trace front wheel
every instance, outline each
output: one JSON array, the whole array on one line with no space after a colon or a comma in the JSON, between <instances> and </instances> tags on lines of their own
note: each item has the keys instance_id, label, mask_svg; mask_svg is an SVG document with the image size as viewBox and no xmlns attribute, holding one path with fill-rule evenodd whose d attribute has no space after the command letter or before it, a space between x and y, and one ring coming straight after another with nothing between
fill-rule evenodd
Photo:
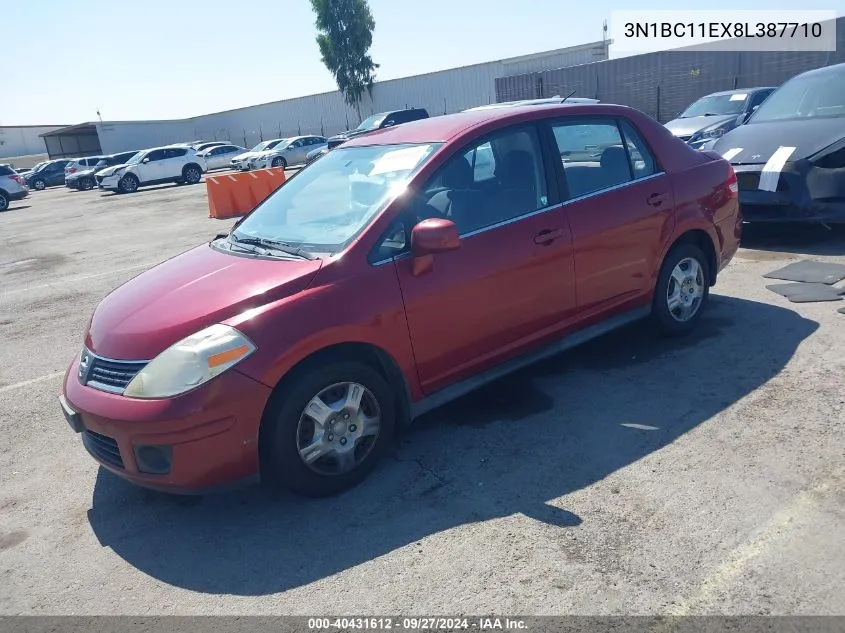
<instances>
[{"instance_id":1,"label":"front wheel","mask_svg":"<svg viewBox=\"0 0 845 633\"><path fill-rule=\"evenodd\" d=\"M302 495L320 497L337 494L355 486L369 475L390 441L395 423L394 395L386 380L367 364L345 360L326 367L317 367L298 376L275 396L262 424L261 453L262 469L273 482Z\"/></svg>"},{"instance_id":2,"label":"front wheel","mask_svg":"<svg viewBox=\"0 0 845 633\"><path fill-rule=\"evenodd\" d=\"M82 178L77 185L77 189L85 191L90 190L94 187L94 183L92 179L88 178Z\"/></svg>"},{"instance_id":3,"label":"front wheel","mask_svg":"<svg viewBox=\"0 0 845 633\"><path fill-rule=\"evenodd\" d=\"M286 169L287 165L286 160L282 157L275 157L272 161L271 166L277 168L281 167Z\"/></svg>"},{"instance_id":4,"label":"front wheel","mask_svg":"<svg viewBox=\"0 0 845 633\"><path fill-rule=\"evenodd\" d=\"M40 191L46 189L46 181L42 179L36 179L33 183L33 188Z\"/></svg>"},{"instance_id":5,"label":"front wheel","mask_svg":"<svg viewBox=\"0 0 845 633\"><path fill-rule=\"evenodd\" d=\"M709 297L709 285L710 274L708 259L699 247L689 244L683 244L674 248L667 256L661 268L656 287L653 308L653 316L662 334L669 336L683 336L691 332L697 324Z\"/></svg>"},{"instance_id":6,"label":"front wheel","mask_svg":"<svg viewBox=\"0 0 845 633\"><path fill-rule=\"evenodd\" d=\"M131 193L137 191L139 184L137 177L130 173L123 176L118 183L118 193Z\"/></svg>"}]
</instances>

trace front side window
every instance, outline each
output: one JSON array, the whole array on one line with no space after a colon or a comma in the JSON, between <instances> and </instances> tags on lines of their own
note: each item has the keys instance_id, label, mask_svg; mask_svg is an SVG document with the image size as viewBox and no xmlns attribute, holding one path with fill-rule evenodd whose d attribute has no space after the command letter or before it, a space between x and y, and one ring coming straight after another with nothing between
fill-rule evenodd
<instances>
[{"instance_id":1,"label":"front side window","mask_svg":"<svg viewBox=\"0 0 845 633\"><path fill-rule=\"evenodd\" d=\"M788 81L765 100L750 119L748 123L759 123L769 121L795 119L845 116L845 72L825 73L817 75L798 76Z\"/></svg>"},{"instance_id":2,"label":"front side window","mask_svg":"<svg viewBox=\"0 0 845 633\"><path fill-rule=\"evenodd\" d=\"M448 219L455 223L461 235L465 235L524 215L549 205L541 154L536 131L532 128L521 128L498 133L461 151L441 167L410 205L410 210L416 221L429 217L438 217Z\"/></svg>"},{"instance_id":3,"label":"front side window","mask_svg":"<svg viewBox=\"0 0 845 633\"><path fill-rule=\"evenodd\" d=\"M298 174L268 198L240 224L233 234L234 239L258 238L300 247L317 253L330 253L339 252L368 226L389 203L404 191L410 179L439 145L435 144L402 144L394 145L344 148L340 147Z\"/></svg>"},{"instance_id":4,"label":"front side window","mask_svg":"<svg viewBox=\"0 0 845 633\"><path fill-rule=\"evenodd\" d=\"M569 198L579 197L633 180L633 174L627 151L616 123L612 120L595 119L553 124L552 129L561 156Z\"/></svg>"},{"instance_id":5,"label":"front side window","mask_svg":"<svg viewBox=\"0 0 845 633\"><path fill-rule=\"evenodd\" d=\"M151 151L147 154L145 158L149 159L150 162L153 162L163 160L165 157L165 150L161 149Z\"/></svg>"}]
</instances>

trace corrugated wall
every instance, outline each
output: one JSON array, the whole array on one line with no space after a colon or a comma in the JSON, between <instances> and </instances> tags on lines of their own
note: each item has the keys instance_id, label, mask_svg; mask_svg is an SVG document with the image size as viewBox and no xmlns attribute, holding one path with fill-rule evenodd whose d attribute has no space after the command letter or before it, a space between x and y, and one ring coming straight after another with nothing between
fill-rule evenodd
<instances>
[{"instance_id":1,"label":"corrugated wall","mask_svg":"<svg viewBox=\"0 0 845 633\"><path fill-rule=\"evenodd\" d=\"M837 19L837 52L734 52L690 50L663 51L565 68L561 68L496 79L496 102L570 94L574 89L577 96L597 98L604 102L617 103L634 107L664 123L672 119L697 98L716 91L759 86L777 86L796 74L818 67L845 62L845 18Z\"/></svg>"},{"instance_id":2,"label":"corrugated wall","mask_svg":"<svg viewBox=\"0 0 845 633\"><path fill-rule=\"evenodd\" d=\"M496 78L507 75L588 63L597 59L607 59L607 47L600 42L539 54L502 60L393 80L376 82L371 99L366 95L360 107L362 118L377 112L408 107L424 107L433 115L456 112L474 106L496 102ZM355 110L345 105L340 94L336 91L196 117L190 120L194 130L193 137L211 140L228 140L249 147L267 139L304 134L333 135L355 126L360 122Z\"/></svg>"}]
</instances>

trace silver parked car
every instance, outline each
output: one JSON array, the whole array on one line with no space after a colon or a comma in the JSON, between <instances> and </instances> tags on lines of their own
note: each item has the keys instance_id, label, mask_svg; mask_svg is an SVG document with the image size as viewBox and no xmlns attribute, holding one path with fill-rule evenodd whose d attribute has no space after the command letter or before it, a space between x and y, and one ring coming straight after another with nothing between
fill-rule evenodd
<instances>
[{"instance_id":1,"label":"silver parked car","mask_svg":"<svg viewBox=\"0 0 845 633\"><path fill-rule=\"evenodd\" d=\"M287 167L306 163L306 156L313 151L322 149L327 147L327 138L320 136L299 136L290 138L287 143L280 144L273 148L258 153L250 158L250 168Z\"/></svg>"},{"instance_id":2,"label":"silver parked car","mask_svg":"<svg viewBox=\"0 0 845 633\"><path fill-rule=\"evenodd\" d=\"M4 164L0 164L0 212L5 211L9 208L11 202L25 198L29 193L24 177L20 175L8 165Z\"/></svg>"},{"instance_id":3,"label":"silver parked car","mask_svg":"<svg viewBox=\"0 0 845 633\"><path fill-rule=\"evenodd\" d=\"M242 154L247 151L245 148L235 145L229 144L221 144L197 151L197 156L201 157L205 159L208 170L212 170L225 168L229 168L233 158Z\"/></svg>"}]
</instances>

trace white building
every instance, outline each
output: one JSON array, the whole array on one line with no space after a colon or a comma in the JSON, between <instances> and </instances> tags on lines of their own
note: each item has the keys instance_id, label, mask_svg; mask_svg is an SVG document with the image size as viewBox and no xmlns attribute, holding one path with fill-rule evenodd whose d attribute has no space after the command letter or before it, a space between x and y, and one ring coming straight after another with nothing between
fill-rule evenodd
<instances>
[{"instance_id":1,"label":"white building","mask_svg":"<svg viewBox=\"0 0 845 633\"><path fill-rule=\"evenodd\" d=\"M75 156L136 150L164 144L197 140L225 140L248 147L268 139L304 134L333 135L359 124L356 110L346 105L338 90L178 120L90 122L47 133L43 137L50 157ZM367 94L361 105L362 116L384 111L412 107L426 108L433 117L496 101L496 78L511 76L583 64L607 59L609 41L582 45L375 83L371 99Z\"/></svg>"},{"instance_id":2,"label":"white building","mask_svg":"<svg viewBox=\"0 0 845 633\"><path fill-rule=\"evenodd\" d=\"M0 161L10 162L8 159L41 155L46 153L45 143L41 135L65 127L65 125L39 125L37 126L0 126ZM14 161L17 167L22 167L30 165L17 164L21 161Z\"/></svg>"}]
</instances>

